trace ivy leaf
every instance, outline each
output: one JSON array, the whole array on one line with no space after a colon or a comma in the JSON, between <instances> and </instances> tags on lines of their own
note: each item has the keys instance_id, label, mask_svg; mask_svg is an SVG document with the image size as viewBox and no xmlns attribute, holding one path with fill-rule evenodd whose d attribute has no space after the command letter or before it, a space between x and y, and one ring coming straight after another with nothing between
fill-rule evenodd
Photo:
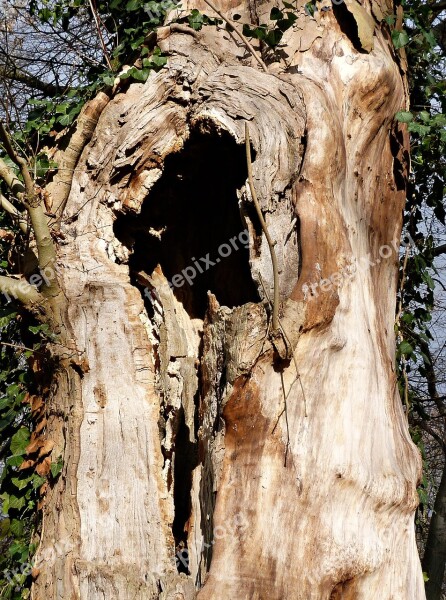
<instances>
[{"instance_id":1,"label":"ivy leaf","mask_svg":"<svg viewBox=\"0 0 446 600\"><path fill-rule=\"evenodd\" d=\"M29 547L23 543L18 541L14 541L9 548L8 551L11 557L17 557L20 562L25 562L29 555Z\"/></svg>"},{"instance_id":2,"label":"ivy leaf","mask_svg":"<svg viewBox=\"0 0 446 600\"><path fill-rule=\"evenodd\" d=\"M46 479L36 474L34 474L32 478L32 485L35 490L46 482Z\"/></svg>"},{"instance_id":3,"label":"ivy leaf","mask_svg":"<svg viewBox=\"0 0 446 600\"><path fill-rule=\"evenodd\" d=\"M137 81L144 82L146 81L150 73L150 69L148 68L145 68L141 69L135 69L132 74L133 79Z\"/></svg>"},{"instance_id":4,"label":"ivy leaf","mask_svg":"<svg viewBox=\"0 0 446 600\"><path fill-rule=\"evenodd\" d=\"M21 477L13 477L12 476L11 481L15 487L21 490L27 487L30 482L32 478L32 476L24 477L19 476Z\"/></svg>"},{"instance_id":5,"label":"ivy leaf","mask_svg":"<svg viewBox=\"0 0 446 600\"><path fill-rule=\"evenodd\" d=\"M283 35L282 31L278 30L273 30L268 32L265 38L266 43L271 47L274 47L279 44L283 36Z\"/></svg>"},{"instance_id":6,"label":"ivy leaf","mask_svg":"<svg viewBox=\"0 0 446 600\"><path fill-rule=\"evenodd\" d=\"M71 124L73 120L73 117L69 114L67 114L62 116L57 119L57 123L58 123L64 127L65 127Z\"/></svg>"},{"instance_id":7,"label":"ivy leaf","mask_svg":"<svg viewBox=\"0 0 446 600\"><path fill-rule=\"evenodd\" d=\"M141 35L143 36L140 36L134 41L130 44L130 47L134 50L141 46L143 44L145 37L145 35Z\"/></svg>"},{"instance_id":8,"label":"ivy leaf","mask_svg":"<svg viewBox=\"0 0 446 600\"><path fill-rule=\"evenodd\" d=\"M411 112L407 111L398 111L395 116L395 119L400 122L407 123L413 121L414 117L414 116Z\"/></svg>"},{"instance_id":9,"label":"ivy leaf","mask_svg":"<svg viewBox=\"0 0 446 600\"><path fill-rule=\"evenodd\" d=\"M22 537L24 533L24 522L17 519L12 519L10 523L10 531L17 537Z\"/></svg>"},{"instance_id":10,"label":"ivy leaf","mask_svg":"<svg viewBox=\"0 0 446 600\"><path fill-rule=\"evenodd\" d=\"M2 542L4 538L8 535L10 528L10 522L9 518L5 518L0 520L0 539Z\"/></svg>"},{"instance_id":11,"label":"ivy leaf","mask_svg":"<svg viewBox=\"0 0 446 600\"><path fill-rule=\"evenodd\" d=\"M391 35L393 44L396 49L399 49L403 47L408 44L409 40L409 36L405 30L398 31L400 30L393 30Z\"/></svg>"},{"instance_id":12,"label":"ivy leaf","mask_svg":"<svg viewBox=\"0 0 446 600\"><path fill-rule=\"evenodd\" d=\"M158 68L160 68L166 65L167 63L167 57L158 55L159 54L153 54L150 59L151 64Z\"/></svg>"},{"instance_id":13,"label":"ivy leaf","mask_svg":"<svg viewBox=\"0 0 446 600\"><path fill-rule=\"evenodd\" d=\"M6 408L10 406L11 402L11 400L9 397L5 397L1 399L0 400L0 411L2 411Z\"/></svg>"},{"instance_id":14,"label":"ivy leaf","mask_svg":"<svg viewBox=\"0 0 446 600\"><path fill-rule=\"evenodd\" d=\"M429 289L434 290L435 286L435 284L431 276L427 272L423 272L422 274L422 278L429 288Z\"/></svg>"},{"instance_id":15,"label":"ivy leaf","mask_svg":"<svg viewBox=\"0 0 446 600\"><path fill-rule=\"evenodd\" d=\"M317 9L314 3L315 2L309 2L305 4L305 13L310 16L313 17Z\"/></svg>"},{"instance_id":16,"label":"ivy leaf","mask_svg":"<svg viewBox=\"0 0 446 600\"><path fill-rule=\"evenodd\" d=\"M437 41L432 31L432 30L427 31L425 30L422 31L424 37L432 49L434 49L437 44Z\"/></svg>"},{"instance_id":17,"label":"ivy leaf","mask_svg":"<svg viewBox=\"0 0 446 600\"><path fill-rule=\"evenodd\" d=\"M127 4L125 8L126 11L128 12L132 12L138 10L140 7L140 0L130 0Z\"/></svg>"},{"instance_id":18,"label":"ivy leaf","mask_svg":"<svg viewBox=\"0 0 446 600\"><path fill-rule=\"evenodd\" d=\"M392 15L387 15L384 19L386 23L390 25L394 25L396 21L396 15L394 14L390 14Z\"/></svg>"},{"instance_id":19,"label":"ivy leaf","mask_svg":"<svg viewBox=\"0 0 446 600\"><path fill-rule=\"evenodd\" d=\"M422 489L423 488L419 488L417 489L418 493L420 502L422 505L427 505L428 503L428 496L426 490Z\"/></svg>"},{"instance_id":20,"label":"ivy leaf","mask_svg":"<svg viewBox=\"0 0 446 600\"><path fill-rule=\"evenodd\" d=\"M409 342L405 341L403 341L399 346L399 352L401 355L410 356L414 352L413 348Z\"/></svg>"},{"instance_id":21,"label":"ivy leaf","mask_svg":"<svg viewBox=\"0 0 446 600\"><path fill-rule=\"evenodd\" d=\"M54 463L52 463L50 468L53 479L57 477L61 471L63 467L63 461L61 457L59 457L58 461Z\"/></svg>"},{"instance_id":22,"label":"ivy leaf","mask_svg":"<svg viewBox=\"0 0 446 600\"><path fill-rule=\"evenodd\" d=\"M65 103L58 104L56 107L56 113L59 114L66 114L66 112L70 105L69 102L63 102Z\"/></svg>"},{"instance_id":23,"label":"ivy leaf","mask_svg":"<svg viewBox=\"0 0 446 600\"><path fill-rule=\"evenodd\" d=\"M256 27L251 31L251 35L255 38L259 39L260 40L266 40L267 35L267 31L265 27Z\"/></svg>"},{"instance_id":24,"label":"ivy leaf","mask_svg":"<svg viewBox=\"0 0 446 600\"><path fill-rule=\"evenodd\" d=\"M270 15L270 20L278 20L283 18L283 12L278 9L277 7L273 7L271 10Z\"/></svg>"},{"instance_id":25,"label":"ivy leaf","mask_svg":"<svg viewBox=\"0 0 446 600\"><path fill-rule=\"evenodd\" d=\"M419 134L422 138L430 132L430 127L419 123L414 122L410 122L408 127L409 131L415 133Z\"/></svg>"},{"instance_id":26,"label":"ivy leaf","mask_svg":"<svg viewBox=\"0 0 446 600\"><path fill-rule=\"evenodd\" d=\"M30 438L30 433L29 429L25 427L21 427L11 438L10 449L13 455L22 455L26 453L26 447L28 446Z\"/></svg>"},{"instance_id":27,"label":"ivy leaf","mask_svg":"<svg viewBox=\"0 0 446 600\"><path fill-rule=\"evenodd\" d=\"M9 495L8 497L9 501L9 508L20 510L25 506L26 502L26 501L25 497L21 496L18 497L13 495Z\"/></svg>"},{"instance_id":28,"label":"ivy leaf","mask_svg":"<svg viewBox=\"0 0 446 600\"><path fill-rule=\"evenodd\" d=\"M17 467L21 465L23 463L24 459L23 455L14 455L9 457L6 461L7 466Z\"/></svg>"},{"instance_id":29,"label":"ivy leaf","mask_svg":"<svg viewBox=\"0 0 446 600\"><path fill-rule=\"evenodd\" d=\"M293 26L294 22L297 18L296 15L290 13L288 17L288 18L277 21L277 25L278 29L282 32L284 32Z\"/></svg>"},{"instance_id":30,"label":"ivy leaf","mask_svg":"<svg viewBox=\"0 0 446 600\"><path fill-rule=\"evenodd\" d=\"M114 84L114 80L115 80L114 76L108 75L107 75L103 77L103 81L107 86L111 86Z\"/></svg>"},{"instance_id":31,"label":"ivy leaf","mask_svg":"<svg viewBox=\"0 0 446 600\"><path fill-rule=\"evenodd\" d=\"M193 9L188 17L188 21L191 28L197 31L201 31L204 21L204 17L197 9Z\"/></svg>"}]
</instances>

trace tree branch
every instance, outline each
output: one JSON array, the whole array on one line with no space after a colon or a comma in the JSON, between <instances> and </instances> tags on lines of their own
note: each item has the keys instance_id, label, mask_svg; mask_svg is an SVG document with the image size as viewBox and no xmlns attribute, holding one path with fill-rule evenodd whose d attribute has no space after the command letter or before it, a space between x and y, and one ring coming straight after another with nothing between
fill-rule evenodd
<instances>
[{"instance_id":1,"label":"tree branch","mask_svg":"<svg viewBox=\"0 0 446 600\"><path fill-rule=\"evenodd\" d=\"M26 234L28 230L27 220L22 213L15 208L14 205L1 194L0 195L0 207L4 209L7 213L11 215L18 220L19 225L22 231Z\"/></svg>"},{"instance_id":2,"label":"tree branch","mask_svg":"<svg viewBox=\"0 0 446 600\"><path fill-rule=\"evenodd\" d=\"M215 6L210 0L204 0L205 3L237 34L245 46L261 67L263 71L268 72L268 68L264 62L259 56L254 48L243 34L235 25L232 21L222 14Z\"/></svg>"},{"instance_id":3,"label":"tree branch","mask_svg":"<svg viewBox=\"0 0 446 600\"><path fill-rule=\"evenodd\" d=\"M2 122L0 122L0 140L3 144L7 153L13 162L19 167L24 181L25 188L15 176L11 169L0 158L0 177L4 171L6 166L5 181L12 191L19 186L22 190L15 195L23 202L29 214L36 241L40 271L43 271L48 268L52 270L53 275L44 289L46 295L56 296L59 292L59 288L55 271L56 252L49 228L46 216L43 209L41 201L35 194L34 183L29 172L26 160L17 154L7 133ZM12 187L7 181L11 179Z\"/></svg>"},{"instance_id":4,"label":"tree branch","mask_svg":"<svg viewBox=\"0 0 446 600\"><path fill-rule=\"evenodd\" d=\"M446 407L442 401L437 389L437 378L435 370L433 357L428 343L415 332L411 332L411 334L417 341L422 351L428 359L429 365L425 364L427 385L430 398L436 405L440 415L446 416Z\"/></svg>"},{"instance_id":5,"label":"tree branch","mask_svg":"<svg viewBox=\"0 0 446 600\"><path fill-rule=\"evenodd\" d=\"M16 176L13 170L9 167L0 156L0 178L3 179L8 187L15 196L17 196L20 201L23 202L22 198L25 191L22 183Z\"/></svg>"},{"instance_id":6,"label":"tree branch","mask_svg":"<svg viewBox=\"0 0 446 600\"><path fill-rule=\"evenodd\" d=\"M446 452L446 443L444 439L424 421L414 420L413 423L414 425L418 426L431 436L440 446L445 454Z\"/></svg>"},{"instance_id":7,"label":"tree branch","mask_svg":"<svg viewBox=\"0 0 446 600\"><path fill-rule=\"evenodd\" d=\"M25 305L30 305L43 304L44 300L43 296L38 291L35 287L31 285L24 279L16 279L5 276L0 276L0 293L4 296L6 300L10 300L15 299Z\"/></svg>"},{"instance_id":8,"label":"tree branch","mask_svg":"<svg viewBox=\"0 0 446 600\"><path fill-rule=\"evenodd\" d=\"M438 246L433 249L433 253L435 257L440 256L438 255L445 254L446 252L446 244L441 244L443 245Z\"/></svg>"},{"instance_id":9,"label":"tree branch","mask_svg":"<svg viewBox=\"0 0 446 600\"><path fill-rule=\"evenodd\" d=\"M34 76L24 72L15 67L9 69L4 66L0 66L0 78L2 78L24 84L31 88L43 92L45 95L53 97L65 91L58 86L50 83L47 83Z\"/></svg>"},{"instance_id":10,"label":"tree branch","mask_svg":"<svg viewBox=\"0 0 446 600\"><path fill-rule=\"evenodd\" d=\"M272 330L274 334L279 329L279 322L278 318L279 310L279 286L278 265L275 250L276 242L272 240L270 235L259 204L253 180L252 169L249 131L248 125L245 121L245 144L247 164L248 178L249 186L252 198L260 223L268 244L270 252L273 270L273 279L274 283L272 313Z\"/></svg>"},{"instance_id":11,"label":"tree branch","mask_svg":"<svg viewBox=\"0 0 446 600\"><path fill-rule=\"evenodd\" d=\"M60 153L60 159L56 154L58 166L57 173L53 180L47 187L47 189L53 200L53 210L58 216L58 220L60 223L68 199L71 188L74 170L84 147L90 141L100 116L103 110L110 100L109 96L101 91L96 97L85 105L77 119L76 128L70 139L69 145L64 151Z\"/></svg>"},{"instance_id":12,"label":"tree branch","mask_svg":"<svg viewBox=\"0 0 446 600\"><path fill-rule=\"evenodd\" d=\"M446 1L443 1L439 2L430 6L429 8L435 13L439 13L446 9Z\"/></svg>"},{"instance_id":13,"label":"tree branch","mask_svg":"<svg viewBox=\"0 0 446 600\"><path fill-rule=\"evenodd\" d=\"M108 67L111 71L113 69L107 50L101 29L100 18L96 10L95 4L94 4L93 0L89 0L89 4L96 27L96 29L100 43L102 51Z\"/></svg>"}]
</instances>

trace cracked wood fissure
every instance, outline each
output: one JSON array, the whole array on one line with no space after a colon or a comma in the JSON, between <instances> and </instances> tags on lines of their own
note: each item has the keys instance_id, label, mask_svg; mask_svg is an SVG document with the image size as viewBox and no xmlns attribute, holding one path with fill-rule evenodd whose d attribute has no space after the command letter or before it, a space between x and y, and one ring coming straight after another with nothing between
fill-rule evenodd
<instances>
[{"instance_id":1,"label":"cracked wood fissure","mask_svg":"<svg viewBox=\"0 0 446 600\"><path fill-rule=\"evenodd\" d=\"M286 62L272 63L263 51L269 72L263 72L247 48L221 28L207 27L192 36L177 26L159 29L157 44L170 58L166 68L102 101L96 127L75 148L87 143L79 159L68 157L67 164L76 166L72 181L64 177L54 206L66 205L61 225L65 240L57 252L59 282L67 302L60 311L66 342L78 359L59 364L48 399L48 436L55 441L54 455L64 455L63 473L46 498L33 594L34 600L159 599L421 600L425 598L413 527L421 460L410 438L398 391L394 363L394 322L399 240L405 191L401 184L408 170L407 132L392 119L407 102L403 56L396 56L383 17L395 11L389 0L379 0L352 7L353 0L346 6L354 15L365 11L359 33L368 50L356 50L329 5L313 18L300 6L295 26L285 33ZM249 271L257 293L226 307L211 285L208 295L199 273L190 287L171 289L167 282L187 265L174 236L156 264L134 240L144 235L151 253L173 225L161 222L159 203L179 208L194 201L193 195L177 198L172 191L207 158L199 155L199 138L229 144L235 157L245 141L245 121L250 129L254 185L278 261L280 321L292 347L293 361L270 344L270 299L274 293L270 251L253 207L247 181L236 189L242 222L249 236ZM247 23L255 7L259 23L267 22L272 3L214 2L230 20L236 13ZM174 158L188 157L183 170L159 187ZM206 189L210 210L230 173ZM243 286L226 270L228 298ZM190 298L203 293L208 308L199 315ZM205 2L187 2L185 8L212 12ZM133 218L134 230L117 230L125 218ZM136 226L145 214L154 214L153 221ZM197 190L207 179L204 173L193 182ZM187 232L192 241L207 232ZM131 269L138 251L139 274ZM224 210L218 218L223 225L228 216ZM247 165L230 165L231 173ZM175 258L179 270L169 274Z\"/></svg>"}]
</instances>

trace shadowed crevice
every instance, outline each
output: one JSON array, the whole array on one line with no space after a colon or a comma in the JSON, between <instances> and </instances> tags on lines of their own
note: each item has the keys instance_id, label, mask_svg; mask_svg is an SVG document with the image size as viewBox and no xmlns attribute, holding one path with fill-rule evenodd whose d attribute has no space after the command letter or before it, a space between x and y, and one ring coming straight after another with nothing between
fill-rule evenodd
<instances>
[{"instance_id":1,"label":"shadowed crevice","mask_svg":"<svg viewBox=\"0 0 446 600\"><path fill-rule=\"evenodd\" d=\"M174 283L173 291L191 317L203 319L207 305L207 291L214 293L220 304L231 308L249 302L258 302L259 298L250 271L246 227L239 212L237 192L245 183L247 176L245 155L243 146L237 145L227 132L203 132L193 131L181 152L169 155L166 159L162 176L152 189L143 204L140 215L128 214L119 216L115 224L115 233L118 239L132 251L129 263L131 272L145 271L149 275L159 263L168 281Z\"/></svg>"},{"instance_id":2,"label":"shadowed crevice","mask_svg":"<svg viewBox=\"0 0 446 600\"><path fill-rule=\"evenodd\" d=\"M363 53L367 53L362 47L358 32L358 26L355 19L350 11L346 7L344 2L338 3L332 3L333 13L343 34L346 35L351 42L356 51Z\"/></svg>"}]
</instances>

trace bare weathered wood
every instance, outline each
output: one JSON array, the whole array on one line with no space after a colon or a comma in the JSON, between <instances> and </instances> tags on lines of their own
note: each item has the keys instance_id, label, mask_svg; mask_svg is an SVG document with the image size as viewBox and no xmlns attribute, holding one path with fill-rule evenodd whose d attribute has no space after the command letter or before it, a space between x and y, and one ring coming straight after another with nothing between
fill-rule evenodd
<instances>
[{"instance_id":1,"label":"bare weathered wood","mask_svg":"<svg viewBox=\"0 0 446 600\"><path fill-rule=\"evenodd\" d=\"M366 599L423 600L425 596L413 525L421 460L408 432L397 389L394 362L394 322L399 239L408 159L406 126L394 124L394 113L407 105L407 89L386 28L377 22L392 8L384 3L351 3L345 8L358 23L361 48L343 32L344 13L329 5L313 19L301 8L295 26L284 35L284 59L273 63L271 52L262 54L270 72L261 71L252 55L224 30L208 27L193 35L170 26L159 31L158 44L169 56L168 67L111 99L103 109L94 133L77 164L62 226L67 243L59 249L59 271L68 306L63 318L70 347L88 362L89 370L67 365L53 394L50 431L67 462L66 471L47 499L40 557L56 539L71 539L74 547L43 567L34 587L35 598L177 598L302 600ZM155 190L175 157L187 156L189 142L208 136L232 140L234 151L243 147L245 121L250 125L254 187L276 250L279 269L280 321L287 332L294 360L285 360L269 340L274 277L268 245L254 212L246 182L237 189L242 218L249 234L249 270L259 296L239 306L224 306L217 294L208 294L206 314L195 315L189 300L200 290L199 275L187 291L169 288L164 254L144 277L132 271L136 234L125 230L124 214L139 222L150 204L170 201ZM271 5L219 4L226 15L267 21ZM162 240L170 224L159 222L141 224L149 239ZM207 191L212 204L220 183L216 180ZM173 243L167 255L179 252ZM188 176L182 169L172 177Z\"/></svg>"}]
</instances>

